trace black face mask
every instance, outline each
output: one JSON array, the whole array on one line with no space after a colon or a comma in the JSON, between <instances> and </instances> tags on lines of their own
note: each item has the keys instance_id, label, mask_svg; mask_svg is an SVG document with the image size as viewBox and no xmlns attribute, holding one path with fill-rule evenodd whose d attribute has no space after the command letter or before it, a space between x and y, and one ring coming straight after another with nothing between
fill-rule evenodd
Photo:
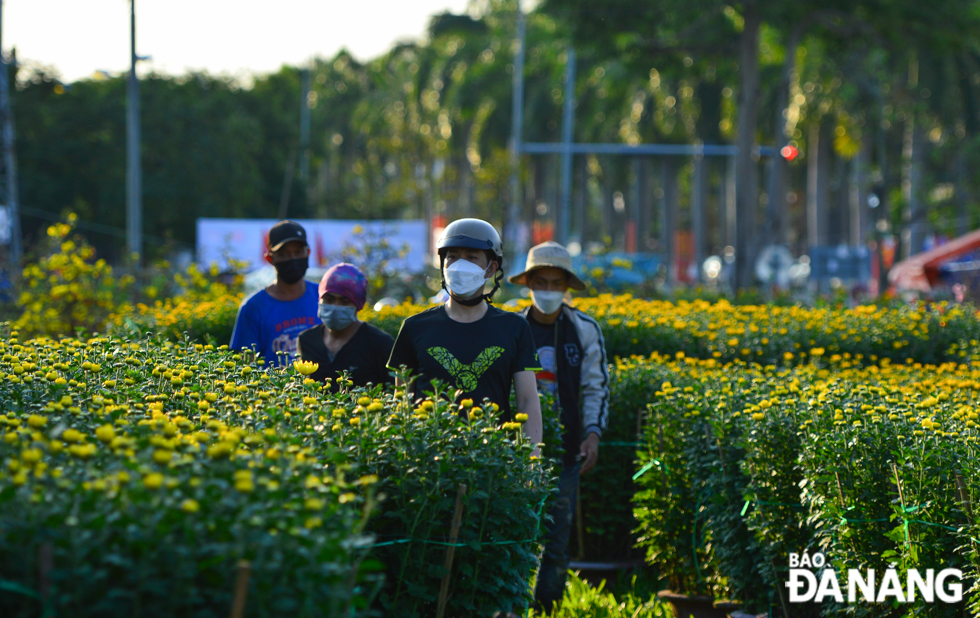
<instances>
[{"instance_id":1,"label":"black face mask","mask_svg":"<svg viewBox=\"0 0 980 618\"><path fill-rule=\"evenodd\" d=\"M303 278L308 267L308 257L302 257L274 263L278 280L283 283L288 284L292 284L298 282Z\"/></svg>"}]
</instances>

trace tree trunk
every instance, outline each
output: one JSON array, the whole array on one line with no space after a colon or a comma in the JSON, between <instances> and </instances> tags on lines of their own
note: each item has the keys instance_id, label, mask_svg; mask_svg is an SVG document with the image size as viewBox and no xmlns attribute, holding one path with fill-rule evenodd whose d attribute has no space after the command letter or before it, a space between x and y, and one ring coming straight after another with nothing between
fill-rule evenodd
<instances>
[{"instance_id":1,"label":"tree trunk","mask_svg":"<svg viewBox=\"0 0 980 618\"><path fill-rule=\"evenodd\" d=\"M850 161L851 170L849 188L850 221L849 226L849 243L853 246L863 245L868 240L869 226L869 217L867 201L867 180L868 152L870 148L870 140L866 137L862 142L861 148L857 155Z\"/></svg>"},{"instance_id":2,"label":"tree trunk","mask_svg":"<svg viewBox=\"0 0 980 618\"><path fill-rule=\"evenodd\" d=\"M724 245L734 247L736 240L735 178L735 166L733 157L726 157L724 162L723 177L719 187L719 201L723 210L724 228L722 237Z\"/></svg>"},{"instance_id":3,"label":"tree trunk","mask_svg":"<svg viewBox=\"0 0 980 618\"><path fill-rule=\"evenodd\" d=\"M614 198L614 190L613 165L607 156L601 159L602 165L601 175L602 181L602 190L603 198L602 209L603 231L601 240L609 239L610 244L615 244L616 220L616 215L613 202Z\"/></svg>"},{"instance_id":4,"label":"tree trunk","mask_svg":"<svg viewBox=\"0 0 980 618\"><path fill-rule=\"evenodd\" d=\"M830 243L829 220L827 215L830 179L830 136L829 125L824 118L812 125L808 142L807 221L807 244L809 248Z\"/></svg>"},{"instance_id":5,"label":"tree trunk","mask_svg":"<svg viewBox=\"0 0 980 618\"><path fill-rule=\"evenodd\" d=\"M701 153L695 155L693 163L693 171L691 185L691 229L693 249L693 259L697 269L697 280L700 281L701 271L701 266L705 258L705 241L707 225L707 190L708 171L707 161Z\"/></svg>"},{"instance_id":6,"label":"tree trunk","mask_svg":"<svg viewBox=\"0 0 980 618\"><path fill-rule=\"evenodd\" d=\"M743 14L744 26L740 39L739 68L740 81L736 167L736 237L735 256L736 262L734 286L736 291L750 286L753 280L753 264L756 250L755 243L755 233L758 203L757 196L758 192L755 147L759 93L759 63L758 59L759 33L761 20L756 2L746 2Z\"/></svg>"},{"instance_id":7,"label":"tree trunk","mask_svg":"<svg viewBox=\"0 0 980 618\"><path fill-rule=\"evenodd\" d=\"M584 249L585 244L588 239L586 232L587 223L586 210L588 187L587 160L587 156L579 156L575 158L573 167L574 171L574 186L579 188L572 195L574 211L574 217L573 226L579 239L580 246Z\"/></svg>"},{"instance_id":8,"label":"tree trunk","mask_svg":"<svg viewBox=\"0 0 980 618\"><path fill-rule=\"evenodd\" d=\"M773 233L772 244L783 244L787 242L787 234L789 214L789 206L786 200L786 178L788 174L788 164L781 154L782 149L788 145L790 136L786 132L787 114L789 106L789 92L792 85L792 77L796 67L796 56L804 28L803 24L798 24L788 35L781 79L777 92L776 121L774 129L774 143L776 151L772 158L772 174L770 194L770 211L773 217L771 224Z\"/></svg>"},{"instance_id":9,"label":"tree trunk","mask_svg":"<svg viewBox=\"0 0 980 618\"><path fill-rule=\"evenodd\" d=\"M667 288L673 287L677 282L674 251L674 244L678 198L677 170L671 157L662 157L662 180L661 184L663 193L662 204L662 250L667 271Z\"/></svg>"},{"instance_id":10,"label":"tree trunk","mask_svg":"<svg viewBox=\"0 0 980 618\"><path fill-rule=\"evenodd\" d=\"M967 171L966 152L966 146L961 146L957 155L956 162L955 175L957 180L955 197L957 205L957 225L956 227L958 235L963 235L969 232L971 228L971 224L969 212L969 205L972 201L971 193L969 187L969 175Z\"/></svg>"},{"instance_id":11,"label":"tree trunk","mask_svg":"<svg viewBox=\"0 0 980 618\"><path fill-rule=\"evenodd\" d=\"M631 171L629 183L629 196L627 202L626 245L626 252L635 252L640 250L640 224L642 209L642 197L641 174L642 158L634 157L630 162Z\"/></svg>"},{"instance_id":12,"label":"tree trunk","mask_svg":"<svg viewBox=\"0 0 980 618\"><path fill-rule=\"evenodd\" d=\"M923 154L923 140L922 131L911 111L908 113L903 146L903 168L902 191L905 204L903 218L905 225L902 234L902 259L906 258L922 251L926 229L925 206L920 198Z\"/></svg>"}]
</instances>

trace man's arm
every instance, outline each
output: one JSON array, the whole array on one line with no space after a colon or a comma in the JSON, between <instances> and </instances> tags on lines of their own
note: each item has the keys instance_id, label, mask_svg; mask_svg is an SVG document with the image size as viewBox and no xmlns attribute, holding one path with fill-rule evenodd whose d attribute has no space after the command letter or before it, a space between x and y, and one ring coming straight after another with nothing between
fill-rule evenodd
<instances>
[{"instance_id":1,"label":"man's arm","mask_svg":"<svg viewBox=\"0 0 980 618\"><path fill-rule=\"evenodd\" d=\"M581 403L583 430L585 435L595 434L600 438L608 423L609 387L608 367L602 334L598 323L588 315L578 312L577 326L584 357L581 366Z\"/></svg>"},{"instance_id":2,"label":"man's arm","mask_svg":"<svg viewBox=\"0 0 980 618\"><path fill-rule=\"evenodd\" d=\"M524 433L535 446L532 455L539 457L540 453L537 445L543 441L543 425L535 374L531 371L521 371L514 374L513 378L518 412L527 414L528 419L524 424Z\"/></svg>"},{"instance_id":3,"label":"man's arm","mask_svg":"<svg viewBox=\"0 0 980 618\"><path fill-rule=\"evenodd\" d=\"M257 322L249 305L246 301L240 307L238 312L233 330L231 342L229 347L233 350L244 350L253 347L259 351L260 343L259 339L260 335Z\"/></svg>"},{"instance_id":4,"label":"man's arm","mask_svg":"<svg viewBox=\"0 0 980 618\"><path fill-rule=\"evenodd\" d=\"M583 360L581 368L581 405L583 430L585 437L580 447L580 454L582 458L581 474L588 473L594 468L598 460L599 440L608 423L609 378L603 338L600 327L594 319L582 313L577 313L577 326L580 342L583 347Z\"/></svg>"}]
</instances>

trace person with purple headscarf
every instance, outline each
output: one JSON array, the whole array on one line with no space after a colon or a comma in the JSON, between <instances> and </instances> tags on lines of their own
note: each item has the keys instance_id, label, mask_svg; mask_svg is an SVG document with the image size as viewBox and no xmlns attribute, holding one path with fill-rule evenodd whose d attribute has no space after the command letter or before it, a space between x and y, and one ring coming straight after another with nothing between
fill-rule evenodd
<instances>
[{"instance_id":1,"label":"person with purple headscarf","mask_svg":"<svg viewBox=\"0 0 980 618\"><path fill-rule=\"evenodd\" d=\"M318 314L322 323L304 331L298 337L297 352L302 360L317 363L319 368L309 377L319 381L330 380L331 390L337 391L337 379L342 372L346 371L356 387L370 384L393 384L394 380L386 366L394 341L391 336L374 326L358 319L357 314L363 307L366 300L367 280L362 271L352 264L340 263L330 268L320 281Z\"/></svg>"}]
</instances>

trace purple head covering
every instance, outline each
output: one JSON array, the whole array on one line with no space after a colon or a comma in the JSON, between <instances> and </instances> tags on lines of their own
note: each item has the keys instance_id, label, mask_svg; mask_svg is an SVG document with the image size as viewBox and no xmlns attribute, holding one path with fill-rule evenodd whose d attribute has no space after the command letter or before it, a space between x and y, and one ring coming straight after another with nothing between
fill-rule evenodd
<instances>
[{"instance_id":1,"label":"purple head covering","mask_svg":"<svg viewBox=\"0 0 980 618\"><path fill-rule=\"evenodd\" d=\"M363 307L366 300L367 280L362 271L352 264L346 263L340 263L331 267L323 276L319 284L319 295L320 299L326 293L337 294L351 301L359 312Z\"/></svg>"}]
</instances>

